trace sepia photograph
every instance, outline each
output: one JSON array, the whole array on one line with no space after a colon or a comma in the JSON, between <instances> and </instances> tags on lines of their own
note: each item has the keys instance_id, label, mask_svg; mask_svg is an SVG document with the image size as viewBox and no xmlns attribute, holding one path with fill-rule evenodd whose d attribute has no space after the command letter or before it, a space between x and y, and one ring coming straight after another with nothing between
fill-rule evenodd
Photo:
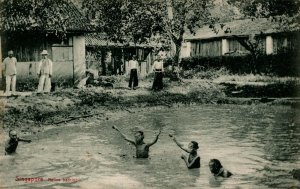
<instances>
[{"instance_id":1,"label":"sepia photograph","mask_svg":"<svg viewBox=\"0 0 300 189\"><path fill-rule=\"evenodd\" d=\"M0 0L0 189L33 189L37 188L58 189L208 189L212 188L229 189L300 189L300 0L8 0Z\"/></svg>"}]
</instances>

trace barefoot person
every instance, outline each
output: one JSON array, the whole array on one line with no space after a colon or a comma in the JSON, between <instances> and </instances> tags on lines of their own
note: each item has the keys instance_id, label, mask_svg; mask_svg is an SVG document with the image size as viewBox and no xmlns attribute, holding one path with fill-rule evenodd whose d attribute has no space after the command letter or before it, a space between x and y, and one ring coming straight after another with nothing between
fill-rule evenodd
<instances>
[{"instance_id":1,"label":"barefoot person","mask_svg":"<svg viewBox=\"0 0 300 189\"><path fill-rule=\"evenodd\" d=\"M188 148L184 148L182 144L179 143L173 135L169 134L169 135L177 145L178 146L183 150L188 153L189 153L189 156L182 155L181 157L184 161L186 164L187 168L191 169L194 168L200 168L200 157L197 155L198 143L194 141L191 141L188 146Z\"/></svg>"},{"instance_id":2,"label":"barefoot person","mask_svg":"<svg viewBox=\"0 0 300 189\"><path fill-rule=\"evenodd\" d=\"M3 63L3 67L6 79L6 87L5 94L10 95L10 89L11 89L13 96L16 92L16 78L17 70L16 68L17 60L14 56L13 58L13 51L11 50L9 51L8 52L8 57L4 59Z\"/></svg>"},{"instance_id":3,"label":"barefoot person","mask_svg":"<svg viewBox=\"0 0 300 189\"><path fill-rule=\"evenodd\" d=\"M129 61L128 64L130 72L129 86L127 86L131 89L134 89L135 90L138 85L138 68L139 64L137 60L136 59L136 55L133 55L132 58L133 59Z\"/></svg>"},{"instance_id":4,"label":"barefoot person","mask_svg":"<svg viewBox=\"0 0 300 189\"><path fill-rule=\"evenodd\" d=\"M17 132L14 130L10 130L9 132L9 136L10 138L6 141L5 146L5 155L11 155L15 154L18 144L19 141L24 142L30 143L31 141L32 140L28 140L22 139L17 136Z\"/></svg>"},{"instance_id":5,"label":"barefoot person","mask_svg":"<svg viewBox=\"0 0 300 189\"><path fill-rule=\"evenodd\" d=\"M211 159L209 163L209 166L211 173L215 176L225 177L226 178L231 176L232 174L232 173L225 169L224 169L222 165L218 159Z\"/></svg>"},{"instance_id":6,"label":"barefoot person","mask_svg":"<svg viewBox=\"0 0 300 189\"><path fill-rule=\"evenodd\" d=\"M115 126L112 127L112 128L119 132L124 139L132 144L136 147L136 158L148 158L149 156L149 150L150 146L154 145L157 141L161 132L161 130L160 129L156 136L154 140L150 143L146 143L143 141L144 137L144 133L142 131L138 131L134 134L135 140L130 139L125 135Z\"/></svg>"},{"instance_id":7,"label":"barefoot person","mask_svg":"<svg viewBox=\"0 0 300 189\"><path fill-rule=\"evenodd\" d=\"M47 58L48 54L47 50L43 50L41 53L42 57L42 59L39 63L37 71L37 73L39 77L39 83L37 92L40 93L44 92L49 93L51 90L51 84L52 70L53 64L51 60L48 57Z\"/></svg>"},{"instance_id":8,"label":"barefoot person","mask_svg":"<svg viewBox=\"0 0 300 189\"><path fill-rule=\"evenodd\" d=\"M152 86L152 90L157 91L159 91L163 89L163 75L164 69L163 64L163 60L160 55L159 57L158 55L158 59L155 61L154 62L152 68L155 74L154 77L153 85Z\"/></svg>"}]
</instances>

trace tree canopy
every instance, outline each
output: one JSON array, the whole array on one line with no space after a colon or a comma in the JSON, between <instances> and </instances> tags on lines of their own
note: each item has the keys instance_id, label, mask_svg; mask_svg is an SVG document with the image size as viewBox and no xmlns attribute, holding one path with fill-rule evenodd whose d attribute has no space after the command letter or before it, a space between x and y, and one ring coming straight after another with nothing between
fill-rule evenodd
<instances>
[{"instance_id":1,"label":"tree canopy","mask_svg":"<svg viewBox=\"0 0 300 189\"><path fill-rule=\"evenodd\" d=\"M190 32L194 33L196 28L200 27L213 21L211 16L209 10L213 5L213 0L131 0L117 0L113 1L107 0L100 0L96 1L92 0L83 1L82 8L95 24L98 31L107 33L111 39L123 42L129 41L133 41L137 43L141 43L145 42L150 43L154 41L170 45L170 42L173 42L175 49L175 61L178 61L181 45L183 41L183 35L186 30L190 30Z\"/></svg>"},{"instance_id":2,"label":"tree canopy","mask_svg":"<svg viewBox=\"0 0 300 189\"><path fill-rule=\"evenodd\" d=\"M299 30L300 28L300 0L228 0L228 3L235 6L239 8L239 9L245 16L246 17L254 19L257 18L270 18L271 21L275 21L281 23L280 27L284 27L288 30Z\"/></svg>"}]
</instances>

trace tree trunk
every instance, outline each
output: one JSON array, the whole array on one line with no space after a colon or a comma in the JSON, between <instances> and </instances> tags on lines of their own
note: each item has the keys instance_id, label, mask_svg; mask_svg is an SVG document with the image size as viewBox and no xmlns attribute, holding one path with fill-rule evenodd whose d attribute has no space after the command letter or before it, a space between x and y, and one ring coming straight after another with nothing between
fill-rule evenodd
<instances>
[{"instance_id":1,"label":"tree trunk","mask_svg":"<svg viewBox=\"0 0 300 189\"><path fill-rule=\"evenodd\" d=\"M180 80L179 73L179 68L180 58L181 46L182 40L175 40L177 41L173 41L175 45L175 52L172 63L172 74L170 79L174 81L176 81Z\"/></svg>"},{"instance_id":2,"label":"tree trunk","mask_svg":"<svg viewBox=\"0 0 300 189\"><path fill-rule=\"evenodd\" d=\"M105 60L106 56L106 51L105 50L101 50L101 61L102 71L101 75L106 75L106 64Z\"/></svg>"},{"instance_id":3,"label":"tree trunk","mask_svg":"<svg viewBox=\"0 0 300 189\"><path fill-rule=\"evenodd\" d=\"M178 66L180 62L180 56L182 41L179 40L173 43L175 43L175 52L173 64L173 67Z\"/></svg>"}]
</instances>

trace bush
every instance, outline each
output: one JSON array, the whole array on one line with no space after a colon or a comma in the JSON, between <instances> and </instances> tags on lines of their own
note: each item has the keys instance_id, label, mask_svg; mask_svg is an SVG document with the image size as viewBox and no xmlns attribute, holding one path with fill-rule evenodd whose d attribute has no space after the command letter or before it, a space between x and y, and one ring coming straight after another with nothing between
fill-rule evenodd
<instances>
[{"instance_id":1,"label":"bush","mask_svg":"<svg viewBox=\"0 0 300 189\"><path fill-rule=\"evenodd\" d=\"M279 52L278 54L270 55L263 54L258 57L254 63L252 55L236 56L230 56L208 57L203 57L199 56L193 57L183 58L181 62L181 67L185 70L192 70L190 69L205 71L212 69L217 70L223 68L227 69L231 74L250 74L248 73L262 74L280 76L300 76L298 63L300 58L298 52Z\"/></svg>"},{"instance_id":2,"label":"bush","mask_svg":"<svg viewBox=\"0 0 300 189\"><path fill-rule=\"evenodd\" d=\"M190 70L186 70L181 73L182 77L188 79L196 78L203 79L213 79L221 77L219 76L228 75L229 73L229 71L224 67L219 68L221 69L213 69L215 68L205 70L199 66L197 68Z\"/></svg>"},{"instance_id":3,"label":"bush","mask_svg":"<svg viewBox=\"0 0 300 189\"><path fill-rule=\"evenodd\" d=\"M36 91L38 87L39 82L39 78L29 77L27 78L21 78L19 79L17 78L16 90L20 92L29 91ZM56 87L65 88L67 88L73 86L73 78L67 78L65 79L60 78L56 79L51 79L51 85L54 91Z\"/></svg>"},{"instance_id":4,"label":"bush","mask_svg":"<svg viewBox=\"0 0 300 189\"><path fill-rule=\"evenodd\" d=\"M121 98L114 97L112 94L108 93L102 91L102 92L97 91L97 92L90 90L82 90L84 91L80 91L78 96L81 101L81 105L89 105L91 106L97 104L103 105L108 102L111 103L118 103L120 99Z\"/></svg>"}]
</instances>

